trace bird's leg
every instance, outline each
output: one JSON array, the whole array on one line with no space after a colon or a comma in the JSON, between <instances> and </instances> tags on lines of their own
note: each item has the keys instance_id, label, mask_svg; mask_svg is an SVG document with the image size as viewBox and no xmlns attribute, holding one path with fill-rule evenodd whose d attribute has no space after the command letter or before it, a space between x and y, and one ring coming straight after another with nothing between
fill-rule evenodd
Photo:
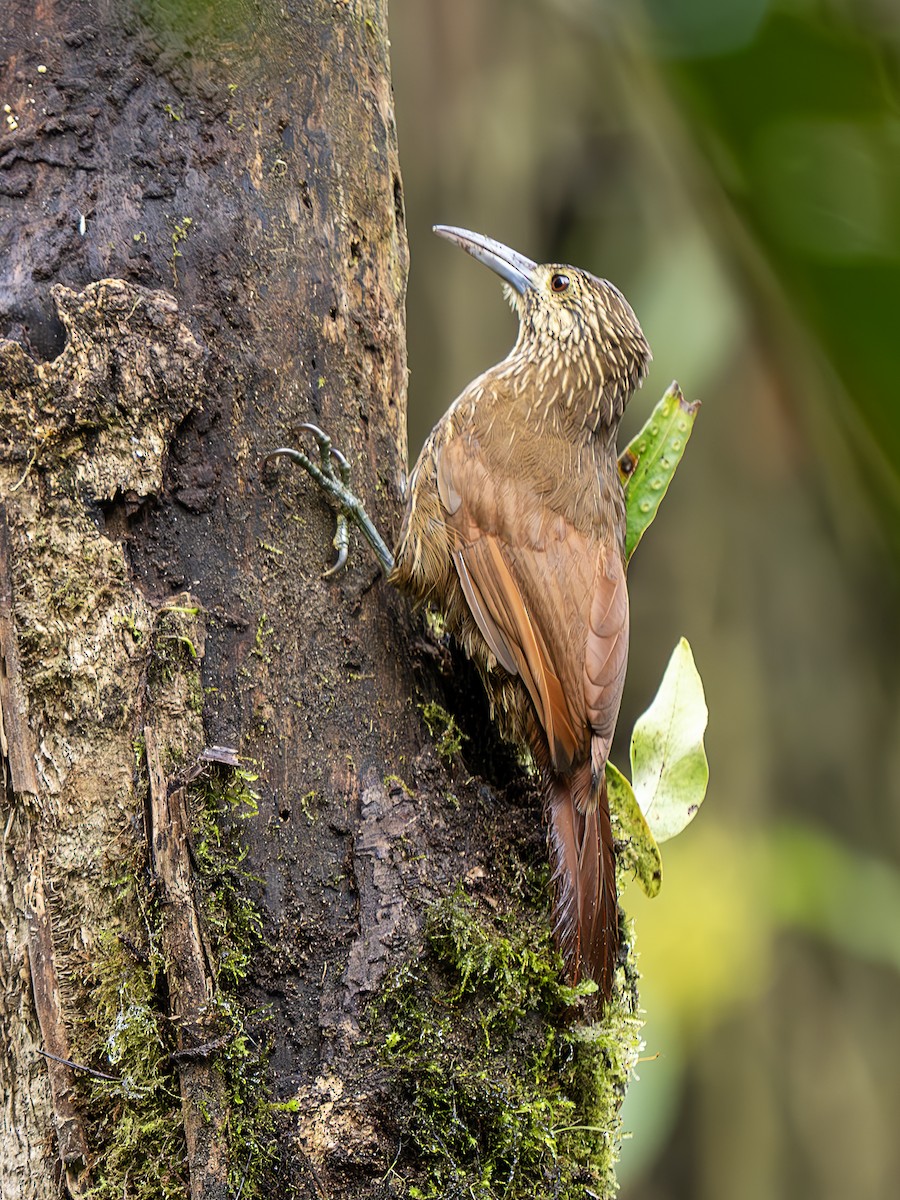
<instances>
[{"instance_id":1,"label":"bird's leg","mask_svg":"<svg viewBox=\"0 0 900 1200\"><path fill-rule=\"evenodd\" d=\"M349 540L348 519L354 522L373 550L386 576L394 569L394 558L359 499L350 489L350 466L345 456L332 445L331 438L314 424L305 423L299 427L313 436L318 444L319 460L317 465L304 451L286 447L278 448L265 456L264 463L275 457L283 456L300 465L335 504L337 511L337 526L333 543L337 556L333 565L325 572L323 577L332 577L344 567L348 558Z\"/></svg>"}]
</instances>

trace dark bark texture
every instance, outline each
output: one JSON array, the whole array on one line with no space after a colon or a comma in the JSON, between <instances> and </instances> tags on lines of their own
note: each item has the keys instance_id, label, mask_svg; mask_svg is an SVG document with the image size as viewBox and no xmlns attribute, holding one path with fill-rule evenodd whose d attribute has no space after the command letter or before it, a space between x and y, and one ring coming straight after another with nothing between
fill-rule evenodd
<instances>
[{"instance_id":1,"label":"dark bark texture","mask_svg":"<svg viewBox=\"0 0 900 1200\"><path fill-rule=\"evenodd\" d=\"M61 1008L55 979L95 938L72 933L116 924L115 900L78 891L87 858L108 875L130 857L133 821L142 820L158 760L171 764L174 736L152 710L159 698L146 683L158 613L188 592L205 628L203 725L178 711L186 762L214 742L236 747L259 775L260 813L242 826L265 933L244 988L267 1016L258 1035L268 1043L275 1097L287 1100L318 1079L322 1060L356 1020L355 994L371 987L388 952L370 935L383 886L376 863L387 807L382 779L404 773L421 741L408 653L409 624L362 553L337 584L319 580L331 540L331 514L296 478L260 477L260 458L304 419L327 425L353 462L355 482L388 532L394 524L404 455L405 358L403 320L406 249L389 80L384 3L68 3L7 6L2 16L4 128L0 137L0 330L10 341L4 348L3 458L16 638L5 639L25 660L9 715L6 925L17 929L17 912L32 916L29 994L22 991L23 944L4 964L11 1006L36 1045L69 1059L82 997ZM3 1195L53 1194L60 1157L75 1191L98 1174L86 1135L71 1115L65 1066L50 1063L50 1100L42 1093L48 1065L25 1050L8 1065L33 1081L33 1100L12 1112L21 1148L6 1127ZM77 626L96 660L91 671L101 703L71 699L64 673L33 687L52 659L77 661ZM157 735L149 772L120 758L149 722ZM99 554L76 604L65 604L52 585ZM189 1164L193 1193L214 1194L224 1175L206 1160ZM29 737L48 759L39 781L16 778L16 758L30 765ZM195 1004L203 972L168 989L173 1014L183 993ZM403 907L391 880L387 937L404 929ZM57 527L64 531L36 563L34 539ZM36 900L21 875L45 875ZM89 293L96 280L122 281L104 286L111 300ZM313 1186L301 1163L292 1171L300 1188ZM140 391L153 391L154 430ZM95 619L106 616L111 632L106 644ZM72 849L79 829L89 855ZM29 1094L10 1077L10 1096Z\"/></svg>"}]
</instances>

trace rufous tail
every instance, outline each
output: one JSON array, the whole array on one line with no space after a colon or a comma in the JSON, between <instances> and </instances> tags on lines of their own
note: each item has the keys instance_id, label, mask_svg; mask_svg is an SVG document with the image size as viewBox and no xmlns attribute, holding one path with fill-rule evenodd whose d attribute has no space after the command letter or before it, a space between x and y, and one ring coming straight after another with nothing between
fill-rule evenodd
<instances>
[{"instance_id":1,"label":"rufous tail","mask_svg":"<svg viewBox=\"0 0 900 1200\"><path fill-rule=\"evenodd\" d=\"M586 976L596 981L604 1001L610 997L618 955L618 914L614 849L604 773L598 788L591 778L591 766L588 762L569 777L560 777L545 771L544 778L551 862L556 893L554 907L554 933L572 983Z\"/></svg>"}]
</instances>

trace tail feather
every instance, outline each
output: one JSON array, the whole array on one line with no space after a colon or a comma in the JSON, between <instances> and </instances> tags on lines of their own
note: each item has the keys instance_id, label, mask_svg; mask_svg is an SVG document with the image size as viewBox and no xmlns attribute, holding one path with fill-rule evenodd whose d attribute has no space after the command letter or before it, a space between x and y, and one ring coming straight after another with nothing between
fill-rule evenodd
<instances>
[{"instance_id":1,"label":"tail feather","mask_svg":"<svg viewBox=\"0 0 900 1200\"><path fill-rule=\"evenodd\" d=\"M610 996L618 955L618 913L615 874L615 858L604 775L598 788L580 777L585 771L590 779L590 764L585 764L572 778L565 778L545 773L545 790L548 814L550 852L556 895L554 909L554 932L571 980L575 982L586 975L596 982L604 999ZM591 792L595 793L587 805L578 801Z\"/></svg>"}]
</instances>

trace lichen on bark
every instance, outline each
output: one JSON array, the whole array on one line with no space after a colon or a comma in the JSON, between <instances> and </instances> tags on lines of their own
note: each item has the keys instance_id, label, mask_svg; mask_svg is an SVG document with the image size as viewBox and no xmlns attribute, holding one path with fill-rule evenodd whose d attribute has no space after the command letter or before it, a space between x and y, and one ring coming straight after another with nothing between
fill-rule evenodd
<instances>
[{"instance_id":1,"label":"lichen on bark","mask_svg":"<svg viewBox=\"0 0 900 1200\"><path fill-rule=\"evenodd\" d=\"M64 1063L39 1057L40 1050L71 1059L75 1045L93 1058L101 1049L86 1044L84 1033L92 999L85 986L117 934L138 947L143 942L142 915L116 881L133 871L140 853L146 780L135 768L134 743L142 724L160 609L133 581L124 547L115 534L115 514L148 502L161 490L167 449L174 432L201 394L204 354L170 297L116 280L103 280L77 292L58 286L53 293L66 334L66 346L53 361L35 362L15 343L0 340L0 470L7 604L4 657L16 663L17 678L9 682L24 719L15 723L15 736L26 742L23 757L35 765L31 780L6 779L3 852L0 856L0 909L7 936L0 945L0 978L8 983L31 973L32 988L8 986L9 1058L2 1067L16 1083L0 1122L4 1151L0 1189L8 1197L51 1195L43 1144L14 1136L16 1127L55 1131L69 1188L76 1195L89 1183L93 1154L86 1132L91 1120L73 1097L76 1080ZM202 742L202 727L186 696L170 701L162 719L173 740Z\"/></svg>"}]
</instances>

